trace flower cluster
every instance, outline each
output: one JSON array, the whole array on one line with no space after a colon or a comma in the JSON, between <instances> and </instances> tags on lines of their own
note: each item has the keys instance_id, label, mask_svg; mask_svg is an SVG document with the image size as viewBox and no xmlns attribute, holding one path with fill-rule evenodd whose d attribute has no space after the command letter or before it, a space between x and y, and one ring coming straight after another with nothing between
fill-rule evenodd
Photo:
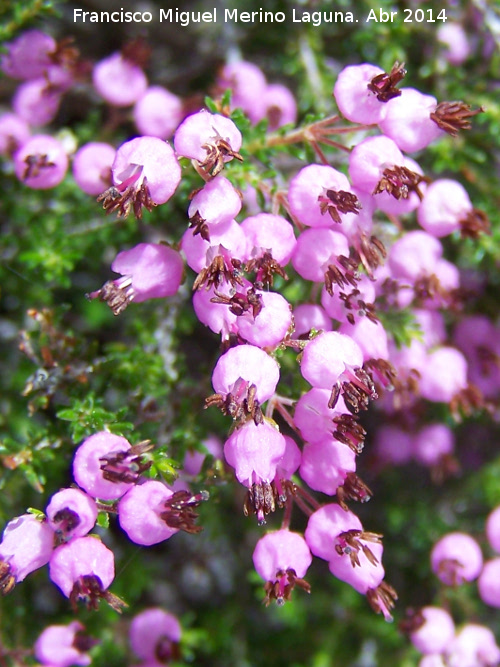
<instances>
[{"instance_id":1,"label":"flower cluster","mask_svg":"<svg viewBox=\"0 0 500 667\"><path fill-rule=\"evenodd\" d=\"M38 129L54 121L63 96L80 81L77 52L34 30L9 45L1 66L6 75L22 80L12 102L12 111L0 117L0 147L20 181L32 189L53 189L62 182L71 164L75 184L119 220L176 203L185 211L185 230L170 244L155 235L118 253L110 267L118 276L86 296L106 302L115 316L147 300L174 297L186 280L192 287L192 307L198 320L220 338L220 355L211 373L212 390L203 407L220 410L231 425L224 442L211 448L244 488L243 514L255 517L261 534L253 553L254 567L265 583L265 603L289 601L294 587L315 594L305 577L314 557L326 561L332 575L366 597L373 610L390 622L397 595L382 566L382 535L365 527L353 509L374 495L362 478L365 447L381 467L415 461L430 468L435 482L457 473L454 422L481 410L492 413L500 398L498 325L486 316L465 315L451 328L446 315L464 310L465 277L449 258L447 243L473 242L490 229L486 213L475 208L460 181L426 175L418 162L427 146L471 128L471 120L485 109L459 101L442 101L404 85L405 65L396 62L388 73L371 63L347 66L339 74L332 93L340 114L292 130L298 110L291 91L279 84L269 84L260 69L244 60L225 65L218 74L216 91L232 90L232 95L191 113L181 99L162 86L149 85L144 69L144 45L138 41L94 65L88 86L107 106L130 110L137 134L117 147L96 141L77 147ZM150 441L135 444L106 430L85 438L74 453L73 486L54 492L43 515L25 514L7 523L0 546L0 592L7 594L33 571L48 564L50 578L76 608L78 601L95 610L103 598L118 612L127 604L109 591L115 575L114 552L93 532L100 513L114 515L129 540L144 547L166 541L180 530L199 533L196 509L209 493L190 490L201 462L187 459L175 489L153 475ZM415 647L425 655L420 666L473 667L500 664L500 650L486 628L468 623L458 631L446 610L430 606L412 613L405 626ZM455 586L478 579L479 596L486 604L500 608L500 557L484 562L480 547L468 534L452 532L435 543L430 567L444 585ZM134 617L130 627L130 645L144 667L175 661L182 629L176 618L156 607ZM49 626L35 644L35 657L45 665L90 664L89 643L78 620L66 626ZM280 187L269 179L244 179L242 170L258 150L281 148L297 143L309 145L316 159L308 165L292 162ZM389 324L394 313L406 312L421 333L401 346ZM500 551L500 516L498 507L488 518L487 536L493 550ZM265 131L247 143L240 113ZM384 424L371 432L364 419L368 411L376 411ZM291 529L294 508L306 515L303 532ZM280 528L263 533L276 514L282 517ZM346 135L357 138L354 147L340 141ZM434 416L447 408L450 421Z\"/></svg>"}]
</instances>

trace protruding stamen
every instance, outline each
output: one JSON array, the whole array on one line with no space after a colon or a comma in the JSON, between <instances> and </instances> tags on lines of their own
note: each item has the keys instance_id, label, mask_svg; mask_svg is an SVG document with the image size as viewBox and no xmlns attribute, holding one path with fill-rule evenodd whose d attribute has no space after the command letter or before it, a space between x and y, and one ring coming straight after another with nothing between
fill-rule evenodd
<instances>
[{"instance_id":1,"label":"protruding stamen","mask_svg":"<svg viewBox=\"0 0 500 667\"><path fill-rule=\"evenodd\" d=\"M389 74L383 73L375 76L367 86L370 91L374 93L379 101L385 103L394 98L401 95L401 91L395 87L405 76L407 72L404 68L404 63L400 63L396 61L393 66Z\"/></svg>"},{"instance_id":2,"label":"protruding stamen","mask_svg":"<svg viewBox=\"0 0 500 667\"><path fill-rule=\"evenodd\" d=\"M485 111L482 107L474 110L467 104L461 101L454 101L452 102L443 102L437 105L435 111L430 114L430 118L437 124L439 128L454 137L458 136L458 131L471 129L472 126L469 119Z\"/></svg>"}]
</instances>

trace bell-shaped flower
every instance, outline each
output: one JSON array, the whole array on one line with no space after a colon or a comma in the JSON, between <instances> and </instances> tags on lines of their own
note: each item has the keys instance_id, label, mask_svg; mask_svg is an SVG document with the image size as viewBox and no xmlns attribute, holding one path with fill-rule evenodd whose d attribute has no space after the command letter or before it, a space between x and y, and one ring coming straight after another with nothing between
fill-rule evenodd
<instances>
[{"instance_id":1,"label":"bell-shaped flower","mask_svg":"<svg viewBox=\"0 0 500 667\"><path fill-rule=\"evenodd\" d=\"M265 535L258 541L253 554L253 560L256 571L264 579L266 596L265 601L267 606L274 599L280 605L289 600L294 587L298 586L309 593L311 586L303 579L312 561L312 556L308 546L302 535L283 529Z\"/></svg>"}]
</instances>

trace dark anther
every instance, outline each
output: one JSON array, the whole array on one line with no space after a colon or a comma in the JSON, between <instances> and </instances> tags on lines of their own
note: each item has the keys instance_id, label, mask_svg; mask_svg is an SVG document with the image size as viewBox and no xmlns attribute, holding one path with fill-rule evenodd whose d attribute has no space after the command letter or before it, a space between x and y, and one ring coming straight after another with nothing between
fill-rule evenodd
<instances>
[{"instance_id":1,"label":"dark anther","mask_svg":"<svg viewBox=\"0 0 500 667\"><path fill-rule=\"evenodd\" d=\"M401 95L401 91L395 87L406 76L406 71L404 68L404 63L399 64L396 60L389 74L383 73L375 76L367 86L370 91L374 93L380 102L388 102L389 100Z\"/></svg>"},{"instance_id":2,"label":"dark anther","mask_svg":"<svg viewBox=\"0 0 500 667\"><path fill-rule=\"evenodd\" d=\"M353 193L345 191L336 191L332 189L325 189L325 192L318 197L319 204L321 212L324 216L327 212L335 223L341 224L342 221L339 213L351 213L358 214L362 207L360 201Z\"/></svg>"},{"instance_id":3,"label":"dark anther","mask_svg":"<svg viewBox=\"0 0 500 667\"><path fill-rule=\"evenodd\" d=\"M415 192L422 201L423 195L419 187L422 182L430 182L428 178L422 175L412 171L406 167L395 165L395 166L384 169L382 179L380 180L372 194L375 195L385 191L397 200L409 198L411 192Z\"/></svg>"},{"instance_id":4,"label":"dark anther","mask_svg":"<svg viewBox=\"0 0 500 667\"><path fill-rule=\"evenodd\" d=\"M469 130L472 126L469 119L485 111L482 107L474 110L468 105L461 101L454 101L452 102L443 102L437 105L435 111L430 114L430 118L438 125L438 127L455 138L460 130Z\"/></svg>"}]
</instances>

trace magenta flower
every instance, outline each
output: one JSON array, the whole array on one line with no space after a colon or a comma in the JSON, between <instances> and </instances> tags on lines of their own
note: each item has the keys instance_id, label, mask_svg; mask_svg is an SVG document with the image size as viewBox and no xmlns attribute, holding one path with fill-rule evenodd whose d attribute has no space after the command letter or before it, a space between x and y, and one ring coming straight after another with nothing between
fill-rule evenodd
<instances>
[{"instance_id":1,"label":"magenta flower","mask_svg":"<svg viewBox=\"0 0 500 667\"><path fill-rule=\"evenodd\" d=\"M31 126L37 127L49 124L56 116L58 112L61 100L62 91L59 86L55 85L49 83L45 77L31 80L25 82L18 87L12 101L13 111Z\"/></svg>"},{"instance_id":2,"label":"magenta flower","mask_svg":"<svg viewBox=\"0 0 500 667\"><path fill-rule=\"evenodd\" d=\"M314 555L327 561L330 561L336 548L336 538L342 533L349 531L362 531L362 524L358 517L350 511L345 511L337 503L330 503L315 511L309 518L307 527L305 533L305 539L311 551Z\"/></svg>"},{"instance_id":3,"label":"magenta flower","mask_svg":"<svg viewBox=\"0 0 500 667\"><path fill-rule=\"evenodd\" d=\"M388 424L384 424L377 429L375 436L374 446L376 455L381 462L385 464L403 465L411 461L413 454L413 438L408 432L397 426Z\"/></svg>"},{"instance_id":4,"label":"magenta flower","mask_svg":"<svg viewBox=\"0 0 500 667\"><path fill-rule=\"evenodd\" d=\"M86 193L90 195L98 195L111 185L111 169L116 153L115 148L109 144L100 142L90 142L81 147L76 153L73 159L73 175L78 186Z\"/></svg>"},{"instance_id":5,"label":"magenta flower","mask_svg":"<svg viewBox=\"0 0 500 667\"><path fill-rule=\"evenodd\" d=\"M36 658L44 665L51 667L70 667L75 665L82 666L90 665L92 660L87 652L96 642L84 633L85 628L79 621L74 621L66 625L50 625L43 631L34 644L34 653Z\"/></svg>"},{"instance_id":6,"label":"magenta flower","mask_svg":"<svg viewBox=\"0 0 500 667\"><path fill-rule=\"evenodd\" d=\"M256 215L248 217L242 221L241 226L247 238L249 253L248 258L253 260L263 257L266 252L272 254L272 259L282 266L286 266L290 260L296 245L296 241L292 225L286 219L281 216L265 213L261 213Z\"/></svg>"},{"instance_id":7,"label":"magenta flower","mask_svg":"<svg viewBox=\"0 0 500 667\"><path fill-rule=\"evenodd\" d=\"M494 667L500 664L500 649L497 644L493 633L489 628L475 624L467 624L462 627L448 647L445 656L446 663L447 667Z\"/></svg>"},{"instance_id":8,"label":"magenta flower","mask_svg":"<svg viewBox=\"0 0 500 667\"><path fill-rule=\"evenodd\" d=\"M448 403L457 395L468 387L467 374L467 362L463 354L455 348L442 346L427 354L426 362L420 370L419 389L421 396L430 401Z\"/></svg>"},{"instance_id":9,"label":"magenta flower","mask_svg":"<svg viewBox=\"0 0 500 667\"><path fill-rule=\"evenodd\" d=\"M143 135L157 137L161 139L168 139L173 135L183 117L183 106L180 98L161 86L150 86L136 102L133 111L134 121L139 132Z\"/></svg>"},{"instance_id":10,"label":"magenta flower","mask_svg":"<svg viewBox=\"0 0 500 667\"><path fill-rule=\"evenodd\" d=\"M236 318L236 323L240 336L250 344L270 350L275 349L285 338L292 328L292 313L290 304L281 294L274 292L265 292L261 294L262 308L255 318L250 311Z\"/></svg>"},{"instance_id":11,"label":"magenta flower","mask_svg":"<svg viewBox=\"0 0 500 667\"><path fill-rule=\"evenodd\" d=\"M413 626L410 636L411 642L420 653L427 654L436 654L443 653L450 644L454 638L455 632L455 626L452 618L447 611L439 607L426 606L420 609L410 621Z\"/></svg>"},{"instance_id":12,"label":"magenta flower","mask_svg":"<svg viewBox=\"0 0 500 667\"><path fill-rule=\"evenodd\" d=\"M498 557L485 562L477 582L479 596L484 603L492 607L500 608L500 557Z\"/></svg>"},{"instance_id":13,"label":"magenta flower","mask_svg":"<svg viewBox=\"0 0 500 667\"><path fill-rule=\"evenodd\" d=\"M464 236L477 236L479 232L487 229L488 223L484 214L473 207L467 192L461 184L451 179L438 179L429 185L425 191L423 199L417 212L418 221L421 227L429 233L437 237L442 237L450 234L459 229Z\"/></svg>"},{"instance_id":14,"label":"magenta flower","mask_svg":"<svg viewBox=\"0 0 500 667\"><path fill-rule=\"evenodd\" d=\"M104 100L113 106L122 107L130 106L139 100L146 91L147 87L147 78L140 67L120 53L115 53L94 65L92 77L94 87Z\"/></svg>"},{"instance_id":15,"label":"magenta flower","mask_svg":"<svg viewBox=\"0 0 500 667\"><path fill-rule=\"evenodd\" d=\"M488 515L485 528L488 541L493 550L500 554L500 506L498 506Z\"/></svg>"},{"instance_id":16,"label":"magenta flower","mask_svg":"<svg viewBox=\"0 0 500 667\"><path fill-rule=\"evenodd\" d=\"M16 40L5 45L8 52L2 55L0 67L6 75L16 79L34 79L43 76L44 72L55 63L51 56L55 53L57 46L56 42L52 36L37 30L31 30L22 33Z\"/></svg>"},{"instance_id":17,"label":"magenta flower","mask_svg":"<svg viewBox=\"0 0 500 667\"><path fill-rule=\"evenodd\" d=\"M328 229L314 228L303 231L298 238L292 258L292 265L299 275L307 280L321 283L326 280L326 276L332 266L336 274L344 274L346 268L341 258L349 258L349 245L346 237L342 233ZM342 283L353 282L348 278L337 278ZM356 281L357 277L351 272L352 281Z\"/></svg>"},{"instance_id":18,"label":"magenta flower","mask_svg":"<svg viewBox=\"0 0 500 667\"><path fill-rule=\"evenodd\" d=\"M241 197L238 192L227 179L219 175L204 185L193 197L189 206L188 213L190 221L190 227L194 228L193 235L199 234L205 241L210 241L210 234L214 227L228 223L235 218L241 209L242 203Z\"/></svg>"},{"instance_id":19,"label":"magenta flower","mask_svg":"<svg viewBox=\"0 0 500 667\"><path fill-rule=\"evenodd\" d=\"M328 389L313 388L302 395L296 403L294 413L294 421L295 425L299 430L302 437L305 441L312 444L321 443L331 437L336 429L336 425L334 419L344 414L348 414L347 408L341 395L333 409L328 406L331 393Z\"/></svg>"},{"instance_id":20,"label":"magenta flower","mask_svg":"<svg viewBox=\"0 0 500 667\"><path fill-rule=\"evenodd\" d=\"M21 117L13 113L5 113L0 116L0 155L13 155L21 145L27 141L30 135L30 129L28 123Z\"/></svg>"},{"instance_id":21,"label":"magenta flower","mask_svg":"<svg viewBox=\"0 0 500 667\"><path fill-rule=\"evenodd\" d=\"M294 587L298 586L309 593L311 586L303 579L312 561L312 556L308 546L302 535L282 529L265 535L258 541L253 554L253 560L256 571L264 579L266 596L265 602L268 606L273 598L279 605L283 605L285 601L289 600Z\"/></svg>"},{"instance_id":22,"label":"magenta flower","mask_svg":"<svg viewBox=\"0 0 500 667\"><path fill-rule=\"evenodd\" d=\"M339 487L343 485L348 474L356 470L356 455L353 449L341 443L333 437L326 437L323 441L312 444L306 443L303 449L300 470L300 477L313 489L329 495L334 495Z\"/></svg>"},{"instance_id":23,"label":"magenta flower","mask_svg":"<svg viewBox=\"0 0 500 667\"><path fill-rule=\"evenodd\" d=\"M54 534L51 528L45 520L41 520L32 514L25 514L11 520L5 528L0 546L0 592L4 595L10 592L16 584L23 581L27 575L48 563L51 557L54 547Z\"/></svg>"},{"instance_id":24,"label":"magenta flower","mask_svg":"<svg viewBox=\"0 0 500 667\"><path fill-rule=\"evenodd\" d=\"M205 498L193 496L188 503L184 491L174 492L162 483L154 480L150 480L129 489L118 504L118 519L122 528L133 542L147 546L161 542L171 537L181 529L194 533L199 532L201 528L193 524L196 517L191 508Z\"/></svg>"},{"instance_id":25,"label":"magenta flower","mask_svg":"<svg viewBox=\"0 0 500 667\"><path fill-rule=\"evenodd\" d=\"M241 427L233 431L224 445L224 455L227 463L233 467L238 481L249 488L254 484L271 483L276 474L276 468L285 452L286 442L279 430L265 421L257 425L252 421L248 421Z\"/></svg>"},{"instance_id":26,"label":"magenta flower","mask_svg":"<svg viewBox=\"0 0 500 667\"><path fill-rule=\"evenodd\" d=\"M59 546L54 551L49 563L49 574L51 579L71 601L73 607L76 608L77 602L82 601L88 608L97 609L101 598L106 600L112 607L119 611L123 603L107 590L115 577L114 554L98 538L88 536L77 538Z\"/></svg>"},{"instance_id":27,"label":"magenta flower","mask_svg":"<svg viewBox=\"0 0 500 667\"><path fill-rule=\"evenodd\" d=\"M265 524L265 516L275 510L276 503L280 502L281 490L270 486L277 475L277 468L285 452L286 442L282 434L266 421L256 424L253 420L249 420L240 427L233 431L224 445L224 455L228 464L234 468L238 481L247 487L248 491L244 509L246 514L255 513L260 525Z\"/></svg>"},{"instance_id":28,"label":"magenta flower","mask_svg":"<svg viewBox=\"0 0 500 667\"><path fill-rule=\"evenodd\" d=\"M150 466L141 463L141 455L143 450L139 445L133 448L125 438L103 431L86 438L76 451L73 463L73 474L76 482L92 497L107 500L113 500L119 498L138 480L140 473Z\"/></svg>"},{"instance_id":29,"label":"magenta flower","mask_svg":"<svg viewBox=\"0 0 500 667\"><path fill-rule=\"evenodd\" d=\"M456 586L476 579L480 573L483 565L483 559L480 547L470 535L463 533L456 532L445 535L434 546L431 553L431 566L433 571L443 584L450 586Z\"/></svg>"},{"instance_id":30,"label":"magenta flower","mask_svg":"<svg viewBox=\"0 0 500 667\"><path fill-rule=\"evenodd\" d=\"M268 119L268 128L271 132L285 125L295 124L297 119L297 104L294 96L290 90L284 85L276 83L267 85L264 91L263 97L264 109L264 117Z\"/></svg>"},{"instance_id":31,"label":"magenta flower","mask_svg":"<svg viewBox=\"0 0 500 667\"><path fill-rule=\"evenodd\" d=\"M213 114L205 110L188 116L178 128L174 137L174 144L176 152L182 156L197 160L202 170L214 177L223 169L224 163L234 158L243 160L239 153L242 143L242 136L232 120L219 114Z\"/></svg>"},{"instance_id":32,"label":"magenta flower","mask_svg":"<svg viewBox=\"0 0 500 667\"><path fill-rule=\"evenodd\" d=\"M342 323L347 322L355 323L354 321L367 315L372 315L374 309L373 305L376 298L375 282L370 280L367 275L362 274L356 284L356 288L350 287L341 287L335 282L329 291L325 287L322 291L321 298L322 305L330 317Z\"/></svg>"},{"instance_id":33,"label":"magenta flower","mask_svg":"<svg viewBox=\"0 0 500 667\"><path fill-rule=\"evenodd\" d=\"M319 332L332 330L332 322L325 309L317 304L299 304L293 311L295 327L292 338L298 339L300 338L307 339L312 330Z\"/></svg>"},{"instance_id":34,"label":"magenta flower","mask_svg":"<svg viewBox=\"0 0 500 667\"><path fill-rule=\"evenodd\" d=\"M363 355L361 349L349 336L335 332L325 332L308 342L304 350L301 361L301 372L304 378L314 387L326 389L331 389L343 375L347 378L353 375L352 371L363 365Z\"/></svg>"},{"instance_id":35,"label":"magenta flower","mask_svg":"<svg viewBox=\"0 0 500 667\"><path fill-rule=\"evenodd\" d=\"M230 349L218 360L212 375L212 382L215 392L226 397L231 394L233 400L240 402L247 396L249 388L253 385L255 386L255 397L261 404L268 400L274 393L279 379L279 368L277 362L265 352L259 348L252 345L241 345Z\"/></svg>"},{"instance_id":36,"label":"magenta flower","mask_svg":"<svg viewBox=\"0 0 500 667\"><path fill-rule=\"evenodd\" d=\"M190 268L197 273L210 266L213 260L219 255L223 257L227 269L230 274L235 270L231 262L233 258L239 261L245 259L248 253L248 242L241 226L234 219L211 227L209 231L210 240L206 240L200 233L196 234L194 229L187 229L181 240L181 247Z\"/></svg>"},{"instance_id":37,"label":"magenta flower","mask_svg":"<svg viewBox=\"0 0 500 667\"><path fill-rule=\"evenodd\" d=\"M412 285L420 278L431 275L435 272L436 264L441 257L443 250L441 243L438 239L424 231L417 230L408 232L393 244L390 249L388 259L388 264L394 278L404 281L409 281Z\"/></svg>"},{"instance_id":38,"label":"magenta flower","mask_svg":"<svg viewBox=\"0 0 500 667\"><path fill-rule=\"evenodd\" d=\"M388 337L386 331L383 326L379 321L374 321L367 316L362 317L358 317L354 323L347 321L342 324L339 329L339 333L349 336L359 347L362 351L363 357L363 361L367 361L371 359L382 359L386 360L389 358L388 341Z\"/></svg>"},{"instance_id":39,"label":"magenta flower","mask_svg":"<svg viewBox=\"0 0 500 667\"><path fill-rule=\"evenodd\" d=\"M176 617L160 608L149 608L133 617L131 622L129 632L130 645L135 654L142 660L149 661L154 664L166 664L171 660L180 659L178 645L181 638L182 630L180 623Z\"/></svg>"},{"instance_id":40,"label":"magenta flower","mask_svg":"<svg viewBox=\"0 0 500 667\"><path fill-rule=\"evenodd\" d=\"M266 109L265 102L265 96L267 85L265 76L258 66L252 63L244 61L236 61L238 62L229 63L224 66L219 73L217 80L217 86L223 91L227 89L231 89L231 108L241 108L248 116L252 123L256 123L264 117Z\"/></svg>"},{"instance_id":41,"label":"magenta flower","mask_svg":"<svg viewBox=\"0 0 500 667\"><path fill-rule=\"evenodd\" d=\"M437 28L436 35L438 41L446 47L443 54L444 58L452 65L457 66L462 64L469 56L472 50L468 40L466 32L460 23L450 21Z\"/></svg>"},{"instance_id":42,"label":"magenta flower","mask_svg":"<svg viewBox=\"0 0 500 667\"><path fill-rule=\"evenodd\" d=\"M338 107L343 116L353 122L367 124L375 124L380 122L385 114L385 103L377 98L376 93L370 90L369 85L375 77L384 75L384 70L374 65L366 63L359 65L353 65L346 67L339 73L333 90L333 94Z\"/></svg>"},{"instance_id":43,"label":"magenta flower","mask_svg":"<svg viewBox=\"0 0 500 667\"><path fill-rule=\"evenodd\" d=\"M118 217L126 217L132 209L137 218L142 218L142 207L150 211L156 206L164 203L172 197L181 179L181 170L173 150L169 144L156 137L142 136L124 143L118 148L112 166L113 186L99 195L98 200L103 202L103 207L108 213L117 212Z\"/></svg>"},{"instance_id":44,"label":"magenta flower","mask_svg":"<svg viewBox=\"0 0 500 667\"><path fill-rule=\"evenodd\" d=\"M29 187L35 189L50 189L62 182L68 167L68 157L62 144L56 139L48 135L36 135L28 139L14 155L15 176Z\"/></svg>"},{"instance_id":45,"label":"magenta flower","mask_svg":"<svg viewBox=\"0 0 500 667\"><path fill-rule=\"evenodd\" d=\"M47 517L49 524L55 532L59 543L67 541L76 537L81 537L90 532L94 526L98 515L98 510L94 499L79 489L73 488L67 488L55 493L51 498L46 510Z\"/></svg>"},{"instance_id":46,"label":"magenta flower","mask_svg":"<svg viewBox=\"0 0 500 667\"><path fill-rule=\"evenodd\" d=\"M419 430L413 441L413 451L416 460L426 466L437 466L444 458L452 455L454 450L454 435L452 430L444 424L440 423L434 423L426 426Z\"/></svg>"},{"instance_id":47,"label":"magenta flower","mask_svg":"<svg viewBox=\"0 0 500 667\"><path fill-rule=\"evenodd\" d=\"M120 279L109 281L99 290L88 295L91 298L97 298L108 303L113 313L117 315L124 311L132 301L139 303L152 298L162 298L171 296L178 291L183 277L183 262L179 253L165 244L140 243L133 248L119 253L111 265L112 270L122 275Z\"/></svg>"},{"instance_id":48,"label":"magenta flower","mask_svg":"<svg viewBox=\"0 0 500 667\"><path fill-rule=\"evenodd\" d=\"M434 112L437 106L437 100L429 95L425 95L413 88L402 88L399 96L389 101L386 105L386 110L383 119L379 122L379 126L383 133L394 141L402 151L411 153L425 148L433 141L445 134L431 118L430 114Z\"/></svg>"},{"instance_id":49,"label":"magenta flower","mask_svg":"<svg viewBox=\"0 0 500 667\"><path fill-rule=\"evenodd\" d=\"M334 227L341 224L343 214L355 212L360 208L357 198L351 191L351 186L346 176L339 171L327 165L311 164L301 169L290 182L288 196L291 213L303 224L312 227Z\"/></svg>"},{"instance_id":50,"label":"magenta flower","mask_svg":"<svg viewBox=\"0 0 500 667\"><path fill-rule=\"evenodd\" d=\"M198 290L193 293L193 308L196 315L201 322L215 333L221 334L223 340L228 340L231 333L236 334L238 329L236 322L238 318L226 305L219 302L214 303L212 299L217 298L213 285L209 290ZM225 289L219 288L218 292L219 296L222 294L230 298L229 290Z\"/></svg>"}]
</instances>

